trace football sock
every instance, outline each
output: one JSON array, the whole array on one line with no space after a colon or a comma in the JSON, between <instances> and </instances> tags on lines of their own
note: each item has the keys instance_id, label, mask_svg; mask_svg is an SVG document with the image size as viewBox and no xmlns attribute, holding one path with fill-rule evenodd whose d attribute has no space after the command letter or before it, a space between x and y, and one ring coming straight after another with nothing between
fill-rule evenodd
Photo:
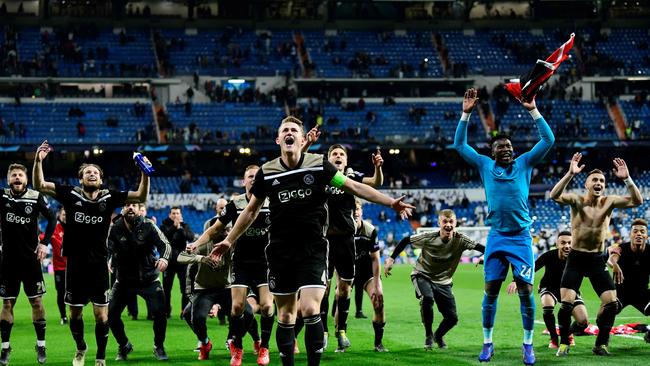
<instances>
[{"instance_id":1,"label":"football sock","mask_svg":"<svg viewBox=\"0 0 650 366\"><path fill-rule=\"evenodd\" d=\"M596 342L596 346L603 345L607 345L609 340L611 330L614 323L616 314L618 309L618 303L615 301L604 305L601 314L597 318L596 322L599 328L599 332L597 336Z\"/></svg>"},{"instance_id":2,"label":"football sock","mask_svg":"<svg viewBox=\"0 0 650 366\"><path fill-rule=\"evenodd\" d=\"M294 328L294 324L285 324L278 322L276 332L276 341L280 357L282 361L282 366L294 366L294 347L295 339Z\"/></svg>"},{"instance_id":3,"label":"football sock","mask_svg":"<svg viewBox=\"0 0 650 366\"><path fill-rule=\"evenodd\" d=\"M263 313L260 319L261 327L261 347L268 348L274 321L274 315L266 317Z\"/></svg>"},{"instance_id":4,"label":"football sock","mask_svg":"<svg viewBox=\"0 0 650 366\"><path fill-rule=\"evenodd\" d=\"M543 306L543 319L547 329L550 333L550 337L557 342L558 336L556 329L556 320L554 312L554 306Z\"/></svg>"},{"instance_id":5,"label":"football sock","mask_svg":"<svg viewBox=\"0 0 650 366\"><path fill-rule=\"evenodd\" d=\"M377 346L381 344L382 344L385 322L383 323L372 322L373 326L374 334L374 345Z\"/></svg>"},{"instance_id":6,"label":"football sock","mask_svg":"<svg viewBox=\"0 0 650 366\"><path fill-rule=\"evenodd\" d=\"M109 326L107 322L97 322L95 325L95 334L96 342L97 346L96 359L105 359L106 346L108 341L109 331Z\"/></svg>"},{"instance_id":7,"label":"football sock","mask_svg":"<svg viewBox=\"0 0 650 366\"><path fill-rule=\"evenodd\" d=\"M575 304L563 301L558 312L557 319L559 327L560 335L560 340L561 344L569 345L570 327L571 319L571 315Z\"/></svg>"},{"instance_id":8,"label":"football sock","mask_svg":"<svg viewBox=\"0 0 650 366\"><path fill-rule=\"evenodd\" d=\"M321 356L323 352L324 342L324 332L321 321L320 314L317 314L304 318L305 328L305 345L307 353L308 366L316 366L320 364Z\"/></svg>"}]
</instances>

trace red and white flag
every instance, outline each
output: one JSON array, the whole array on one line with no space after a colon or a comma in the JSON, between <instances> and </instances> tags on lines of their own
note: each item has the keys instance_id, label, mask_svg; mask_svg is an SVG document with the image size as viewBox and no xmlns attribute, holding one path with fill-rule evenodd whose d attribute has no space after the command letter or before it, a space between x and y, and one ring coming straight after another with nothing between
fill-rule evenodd
<instances>
[{"instance_id":1,"label":"red and white flag","mask_svg":"<svg viewBox=\"0 0 650 366\"><path fill-rule=\"evenodd\" d=\"M550 78L564 60L568 59L568 55L573 46L575 34L572 33L569 40L566 42L545 60L538 60L532 69L518 79L515 79L505 85L506 90L518 100L528 102L532 101L543 84Z\"/></svg>"}]
</instances>

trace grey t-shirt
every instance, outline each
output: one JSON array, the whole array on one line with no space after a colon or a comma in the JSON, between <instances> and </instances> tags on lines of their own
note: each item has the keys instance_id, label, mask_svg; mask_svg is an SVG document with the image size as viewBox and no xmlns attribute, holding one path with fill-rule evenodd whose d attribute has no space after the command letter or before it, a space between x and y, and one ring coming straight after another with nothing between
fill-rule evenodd
<instances>
[{"instance_id":1,"label":"grey t-shirt","mask_svg":"<svg viewBox=\"0 0 650 366\"><path fill-rule=\"evenodd\" d=\"M453 236L448 242L444 242L441 238L439 232L428 232L410 236L410 241L412 246L422 250L411 275L421 275L426 277L436 284L447 285L452 284L452 277L456 270L463 252L466 250L473 250L477 244L467 236L458 232L454 232Z\"/></svg>"}]
</instances>

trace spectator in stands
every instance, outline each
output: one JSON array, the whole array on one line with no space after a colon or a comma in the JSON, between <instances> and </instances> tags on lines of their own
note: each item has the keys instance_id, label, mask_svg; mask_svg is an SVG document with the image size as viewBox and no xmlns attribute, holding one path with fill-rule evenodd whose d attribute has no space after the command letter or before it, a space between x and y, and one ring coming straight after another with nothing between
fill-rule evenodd
<instances>
[{"instance_id":1,"label":"spectator in stands","mask_svg":"<svg viewBox=\"0 0 650 366\"><path fill-rule=\"evenodd\" d=\"M79 121L76 125L77 130L79 139L80 138L84 138L86 133L86 128L83 122L81 121Z\"/></svg>"},{"instance_id":2,"label":"spectator in stands","mask_svg":"<svg viewBox=\"0 0 650 366\"><path fill-rule=\"evenodd\" d=\"M23 139L27 137L27 130L25 124L21 122L19 125L18 130L18 134L19 138Z\"/></svg>"},{"instance_id":3,"label":"spectator in stands","mask_svg":"<svg viewBox=\"0 0 650 366\"><path fill-rule=\"evenodd\" d=\"M191 173L187 170L186 169L182 177L179 187L180 192L183 193L192 193L192 177Z\"/></svg>"},{"instance_id":4,"label":"spectator in stands","mask_svg":"<svg viewBox=\"0 0 650 366\"><path fill-rule=\"evenodd\" d=\"M381 222L387 222L388 220L387 214L386 214L385 210L381 210L379 214L378 219Z\"/></svg>"}]
</instances>

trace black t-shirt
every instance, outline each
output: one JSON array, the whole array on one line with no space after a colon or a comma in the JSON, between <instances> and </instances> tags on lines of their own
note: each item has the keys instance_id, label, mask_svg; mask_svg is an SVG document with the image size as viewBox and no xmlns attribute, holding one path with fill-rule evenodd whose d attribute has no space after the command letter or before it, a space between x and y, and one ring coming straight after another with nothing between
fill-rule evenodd
<instances>
[{"instance_id":1,"label":"black t-shirt","mask_svg":"<svg viewBox=\"0 0 650 366\"><path fill-rule=\"evenodd\" d=\"M347 193L336 187L327 185L326 190L329 195L327 206L329 214L329 232L339 234L353 234L355 230L354 214L355 208L355 196ZM361 182L364 176L362 173L355 171L352 168L346 167L343 174L350 179Z\"/></svg>"},{"instance_id":2,"label":"black t-shirt","mask_svg":"<svg viewBox=\"0 0 650 366\"><path fill-rule=\"evenodd\" d=\"M320 154L304 153L301 158L297 167L293 169L289 168L278 158L266 163L259 169L250 193L262 200L269 197L270 223L270 244L281 243L296 246L304 246L314 243L324 243L324 229L327 219L326 203L328 198L325 188L331 181L338 171L335 167Z\"/></svg>"},{"instance_id":3,"label":"black t-shirt","mask_svg":"<svg viewBox=\"0 0 650 366\"><path fill-rule=\"evenodd\" d=\"M91 200L85 197L80 187L56 184L55 188L56 198L63 206L66 212L66 230L63 240L62 247L63 255L67 257L69 261L76 259L94 263L105 262L107 258L107 240L112 214L116 208L124 206L128 192L112 190L100 190L96 200Z\"/></svg>"},{"instance_id":4,"label":"black t-shirt","mask_svg":"<svg viewBox=\"0 0 650 366\"><path fill-rule=\"evenodd\" d=\"M540 288L560 288L561 280L564 270L566 264L566 260L563 260L558 257L558 249L552 249L541 255L535 262L535 271L539 271L542 267L546 267L545 272L539 284Z\"/></svg>"},{"instance_id":5,"label":"black t-shirt","mask_svg":"<svg viewBox=\"0 0 650 366\"><path fill-rule=\"evenodd\" d=\"M37 191L30 189L25 190L22 195L18 196L13 195L10 188L5 188L0 199L1 231L2 231L2 248L4 257L11 261L18 260L36 259L35 251L38 244L38 223L39 213L50 220L52 215L49 211L48 204L44 196ZM48 243L50 238L45 236L43 242ZM52 230L56 222L51 222ZM51 237L52 231L49 232Z\"/></svg>"},{"instance_id":6,"label":"black t-shirt","mask_svg":"<svg viewBox=\"0 0 650 366\"><path fill-rule=\"evenodd\" d=\"M247 230L238 239L234 247L233 258L233 262L244 263L265 263L266 259L264 250L269 241L268 231L270 223L270 213L267 200L266 200L257 217ZM225 225L234 224L241 213L247 205L249 201L246 196L246 193L235 197L228 203L220 214L217 219Z\"/></svg>"},{"instance_id":7,"label":"black t-shirt","mask_svg":"<svg viewBox=\"0 0 650 366\"><path fill-rule=\"evenodd\" d=\"M618 264L622 271L623 272L624 280L622 284L617 284L617 291L623 292L624 291L631 294L647 290L650 280L650 250L647 246L643 252L633 252L631 248L631 243L627 242L620 245L621 252Z\"/></svg>"},{"instance_id":8,"label":"black t-shirt","mask_svg":"<svg viewBox=\"0 0 650 366\"><path fill-rule=\"evenodd\" d=\"M364 221L359 229L356 233L355 237L356 259L358 261L370 261L370 255L380 250L377 239L378 235L378 230L372 225Z\"/></svg>"}]
</instances>

